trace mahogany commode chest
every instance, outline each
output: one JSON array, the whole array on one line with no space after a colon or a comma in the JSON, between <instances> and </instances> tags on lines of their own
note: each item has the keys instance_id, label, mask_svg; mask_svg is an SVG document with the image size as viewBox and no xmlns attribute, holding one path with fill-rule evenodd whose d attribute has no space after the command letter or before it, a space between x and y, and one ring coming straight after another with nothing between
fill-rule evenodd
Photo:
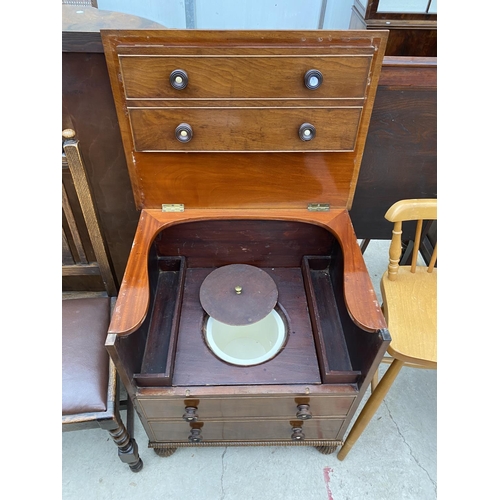
<instances>
[{"instance_id":1,"label":"mahogany commode chest","mask_svg":"<svg viewBox=\"0 0 500 500\"><path fill-rule=\"evenodd\" d=\"M149 444L160 455L170 455L178 446L309 445L329 454L340 444L390 340L349 216L387 38L386 31L103 31L103 43L136 205L142 212L105 344L149 437Z\"/></svg>"}]
</instances>

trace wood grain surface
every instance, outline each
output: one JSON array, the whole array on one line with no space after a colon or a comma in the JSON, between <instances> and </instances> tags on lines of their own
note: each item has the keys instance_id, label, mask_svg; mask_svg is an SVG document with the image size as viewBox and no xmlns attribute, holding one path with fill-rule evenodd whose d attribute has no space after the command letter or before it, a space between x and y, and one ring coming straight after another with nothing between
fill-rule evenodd
<instances>
[{"instance_id":1,"label":"wood grain surface","mask_svg":"<svg viewBox=\"0 0 500 500\"><path fill-rule=\"evenodd\" d=\"M391 225L383 218L387 208L401 197L407 198L436 196L437 159L436 150L436 104L437 58L385 56L384 59L361 168L350 213L358 238L390 239ZM73 128L77 131L83 156L87 163L89 179L96 201L96 207L118 279L121 283L139 217L136 210L101 40L99 20L94 20L88 25L79 26L63 25L63 37L62 128ZM328 196L334 206L344 202L338 193L349 189L349 181L340 179L335 171L335 190L323 191L321 182L304 191L300 171L307 169L319 179L333 175L322 157L325 153L317 153L317 159L307 159L308 153L291 154L289 169L281 153L273 153L273 168L269 173L278 193L275 197L265 194L261 197L256 189L251 194L263 209L266 203L284 206L286 200L293 196L295 183L298 201L296 206ZM170 160L157 172L161 177L167 169L173 169L179 177L185 174L204 203L209 203L212 196L197 187L198 180L193 178L191 165L184 154L177 154L175 161ZM223 168L230 173L232 169L249 167L244 154L234 153ZM113 28L133 28L116 18L111 22L103 18L102 26ZM221 190L233 207L238 200L237 190ZM184 189L178 192L168 189L168 197L170 201L185 196ZM217 159L208 159L214 153L207 153L204 160L212 165L210 174L213 178ZM292 176L289 186L285 187L280 181L281 176ZM267 166L271 164L264 154L253 153ZM102 17L104 11L91 9ZM140 197L150 203L145 192ZM154 187L153 180L146 191ZM245 185L238 189L248 189Z\"/></svg>"},{"instance_id":2,"label":"wood grain surface","mask_svg":"<svg viewBox=\"0 0 500 500\"><path fill-rule=\"evenodd\" d=\"M275 48L274 54L268 52L264 55L240 54L233 56L229 54L196 56L190 55L135 56L120 55L120 64L127 99L141 98L154 99L160 98L173 99L192 99L209 98L213 99L234 98L251 99L267 98L307 98L311 99L326 98L364 98L371 61L371 55L345 56L319 55L312 50L307 55L287 55ZM169 80L170 73L176 69L182 69L188 74L188 84L185 89L177 90L170 85ZM304 86L304 74L311 69L316 69L322 72L323 81L319 88L311 90ZM169 50L176 55L176 48Z\"/></svg>"},{"instance_id":3,"label":"wood grain surface","mask_svg":"<svg viewBox=\"0 0 500 500\"><path fill-rule=\"evenodd\" d=\"M336 107L328 108L313 106L301 108L288 106L274 107L245 107L235 106L230 108L223 107L185 108L130 108L129 114L133 138L134 150L141 152L167 151L174 152L237 152L312 151L354 151L362 107ZM175 128L182 123L188 123L193 131L193 138L187 143L180 142L175 135ZM316 131L314 139L307 141L300 140L299 129L303 123L311 123ZM238 184L245 184L242 178ZM190 162L195 166L194 159ZM191 204L191 199L185 202ZM224 164L222 157L219 161Z\"/></svg>"},{"instance_id":4,"label":"wood grain surface","mask_svg":"<svg viewBox=\"0 0 500 500\"><path fill-rule=\"evenodd\" d=\"M316 352L303 289L301 270L297 268L286 268L262 269L275 281L278 291L278 304L286 319L288 332L285 346L275 357L263 364L252 366L236 366L223 362L211 352L203 337L203 327L206 314L201 305L199 298L200 284L214 269L196 268L187 270L174 370L173 385L180 386L219 385L288 384L320 384L321 380L316 357Z\"/></svg>"},{"instance_id":5,"label":"wood grain surface","mask_svg":"<svg viewBox=\"0 0 500 500\"><path fill-rule=\"evenodd\" d=\"M351 208L388 32L334 31L102 31L104 49L137 208L159 208L163 203L183 203L192 208L298 208L306 200ZM192 68L194 83L182 91L164 90L171 69ZM314 92L304 86L304 68L317 61L325 72L324 84ZM364 98L362 109L322 109L319 103L324 98ZM188 110L185 101L181 113L169 109L172 94L176 99L214 98L211 111L194 106ZM238 98L291 100L285 107L239 109ZM163 109L137 110L126 97L165 99ZM179 123L193 121L193 140L181 145L171 134ZM300 123L318 121L317 135L312 141L304 142L296 137ZM293 151L353 151L350 154L314 154L293 157ZM175 56L181 68L165 67L166 56ZM232 107L220 107L216 99L232 97ZM313 101L303 109L294 102L294 97ZM210 154L211 151L237 152L237 156ZM274 152L272 159L256 154L257 151ZM184 159L178 152L201 152ZM169 151L160 155L140 151Z\"/></svg>"},{"instance_id":6,"label":"wood grain surface","mask_svg":"<svg viewBox=\"0 0 500 500\"><path fill-rule=\"evenodd\" d=\"M149 303L148 273L147 266L149 249L155 236L163 229L175 224L216 219L236 221L241 220L289 220L321 226L331 232L339 242L343 253L344 265L343 283L346 306L354 322L362 329L373 332L386 327L385 321L382 314L347 211L340 209L317 213L304 210L247 210L238 212L233 210L193 210L177 213L165 213L158 210L143 210L137 230L109 331L121 335L128 335L137 329L145 318Z\"/></svg>"}]
</instances>

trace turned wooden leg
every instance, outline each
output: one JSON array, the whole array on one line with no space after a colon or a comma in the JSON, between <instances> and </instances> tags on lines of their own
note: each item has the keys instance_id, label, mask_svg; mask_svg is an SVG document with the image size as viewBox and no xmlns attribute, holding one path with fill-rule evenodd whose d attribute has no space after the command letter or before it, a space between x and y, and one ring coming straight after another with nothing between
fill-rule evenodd
<instances>
[{"instance_id":1,"label":"turned wooden leg","mask_svg":"<svg viewBox=\"0 0 500 500\"><path fill-rule=\"evenodd\" d=\"M131 438L127 430L120 420L118 427L116 429L108 430L109 433L118 447L118 455L121 461L129 465L132 472L138 472L143 468L143 464L142 460L139 456L137 443L136 443L135 439Z\"/></svg>"},{"instance_id":2,"label":"turned wooden leg","mask_svg":"<svg viewBox=\"0 0 500 500\"><path fill-rule=\"evenodd\" d=\"M121 461L129 466L132 472L139 472L143 467L143 462L139 455L137 443L135 441L131 436L122 421L118 411L116 411L114 417L100 421L99 424L101 428L108 431L116 445L118 446L118 455Z\"/></svg>"},{"instance_id":3,"label":"turned wooden leg","mask_svg":"<svg viewBox=\"0 0 500 500\"><path fill-rule=\"evenodd\" d=\"M338 460L343 460L347 455L368 424L382 402L399 372L404 365L404 362L397 359L394 360L378 384L363 408L352 428L345 442L337 456Z\"/></svg>"}]
</instances>

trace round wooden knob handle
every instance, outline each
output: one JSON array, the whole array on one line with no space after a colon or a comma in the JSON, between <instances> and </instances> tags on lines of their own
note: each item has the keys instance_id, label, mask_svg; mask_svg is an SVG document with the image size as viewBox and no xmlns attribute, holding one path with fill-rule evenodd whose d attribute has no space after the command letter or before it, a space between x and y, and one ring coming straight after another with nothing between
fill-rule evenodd
<instances>
[{"instance_id":1,"label":"round wooden knob handle","mask_svg":"<svg viewBox=\"0 0 500 500\"><path fill-rule=\"evenodd\" d=\"M195 422L198 420L198 416L196 412L197 411L197 407L187 407L189 406L185 407L185 412L183 416L183 419L188 422Z\"/></svg>"},{"instance_id":2,"label":"round wooden knob handle","mask_svg":"<svg viewBox=\"0 0 500 500\"><path fill-rule=\"evenodd\" d=\"M180 69L175 69L170 75L169 80L172 87L177 90L182 90L186 88L188 84L188 76L185 71Z\"/></svg>"},{"instance_id":3,"label":"round wooden knob handle","mask_svg":"<svg viewBox=\"0 0 500 500\"><path fill-rule=\"evenodd\" d=\"M311 69L306 72L304 76L304 83L307 88L311 90L315 90L320 87L323 81L323 76L320 71L315 69Z\"/></svg>"},{"instance_id":4,"label":"round wooden knob handle","mask_svg":"<svg viewBox=\"0 0 500 500\"><path fill-rule=\"evenodd\" d=\"M303 440L305 439L305 435L303 432L301 427L293 427L292 430L291 440L298 441Z\"/></svg>"},{"instance_id":5,"label":"round wooden knob handle","mask_svg":"<svg viewBox=\"0 0 500 500\"><path fill-rule=\"evenodd\" d=\"M181 123L176 127L175 132L176 139L183 143L187 143L188 142L192 139L193 135L193 131L190 125L186 123Z\"/></svg>"},{"instance_id":6,"label":"round wooden knob handle","mask_svg":"<svg viewBox=\"0 0 500 500\"><path fill-rule=\"evenodd\" d=\"M311 419L312 417L312 413L310 412L310 408L308 404L302 404L297 406L298 412L297 410L296 417L299 419L304 420Z\"/></svg>"},{"instance_id":7,"label":"round wooden knob handle","mask_svg":"<svg viewBox=\"0 0 500 500\"><path fill-rule=\"evenodd\" d=\"M191 429L191 432L188 438L189 441L195 443L200 442L203 440L203 436L201 434L201 430L199 429Z\"/></svg>"},{"instance_id":8,"label":"round wooden knob handle","mask_svg":"<svg viewBox=\"0 0 500 500\"><path fill-rule=\"evenodd\" d=\"M316 130L314 126L312 124L308 123L304 123L300 126L299 131L299 135L300 139L304 141L308 141L312 140L315 136L316 134Z\"/></svg>"}]
</instances>

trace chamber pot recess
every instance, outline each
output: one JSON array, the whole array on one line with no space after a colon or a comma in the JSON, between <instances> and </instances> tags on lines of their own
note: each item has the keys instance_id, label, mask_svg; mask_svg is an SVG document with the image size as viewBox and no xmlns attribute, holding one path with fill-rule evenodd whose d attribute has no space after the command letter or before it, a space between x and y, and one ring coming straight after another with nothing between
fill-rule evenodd
<instances>
[{"instance_id":1,"label":"chamber pot recess","mask_svg":"<svg viewBox=\"0 0 500 500\"><path fill-rule=\"evenodd\" d=\"M260 364L270 360L278 354L284 345L287 337L287 324L280 313L277 305L278 291L274 280L264 271L257 267L243 264L222 266L209 274L200 287L200 300L207 315L204 325L204 334L206 343L215 356L228 363L241 366L250 366Z\"/></svg>"}]
</instances>

